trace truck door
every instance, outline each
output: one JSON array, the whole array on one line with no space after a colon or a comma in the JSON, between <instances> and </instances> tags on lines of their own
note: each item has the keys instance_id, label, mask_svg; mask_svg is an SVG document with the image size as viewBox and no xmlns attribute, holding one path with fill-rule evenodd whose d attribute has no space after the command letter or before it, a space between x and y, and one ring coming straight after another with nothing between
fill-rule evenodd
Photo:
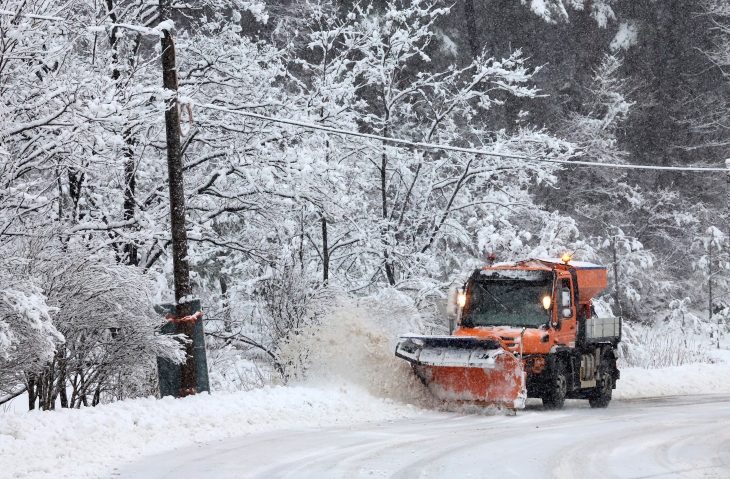
<instances>
[{"instance_id":1,"label":"truck door","mask_svg":"<svg viewBox=\"0 0 730 479\"><path fill-rule=\"evenodd\" d=\"M557 298L557 311L559 323L559 327L556 336L557 344L563 345L571 347L575 347L575 338L577 322L576 319L576 305L574 299L575 298L572 281L570 277L563 277L558 279Z\"/></svg>"}]
</instances>

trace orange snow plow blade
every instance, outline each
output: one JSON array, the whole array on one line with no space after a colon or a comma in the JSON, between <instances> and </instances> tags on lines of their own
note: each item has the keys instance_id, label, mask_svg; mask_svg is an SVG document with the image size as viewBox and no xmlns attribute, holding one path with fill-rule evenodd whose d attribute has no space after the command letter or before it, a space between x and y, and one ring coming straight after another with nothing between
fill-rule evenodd
<instances>
[{"instance_id":1,"label":"orange snow plow blade","mask_svg":"<svg viewBox=\"0 0 730 479\"><path fill-rule=\"evenodd\" d=\"M485 405L497 405L512 409L524 409L526 395L525 376L521 361L505 348L500 339L492 338L485 339L469 337L407 335L402 337L396 348L396 356L411 362L416 373L423 381L434 396L445 401L456 402L467 402Z\"/></svg>"}]
</instances>

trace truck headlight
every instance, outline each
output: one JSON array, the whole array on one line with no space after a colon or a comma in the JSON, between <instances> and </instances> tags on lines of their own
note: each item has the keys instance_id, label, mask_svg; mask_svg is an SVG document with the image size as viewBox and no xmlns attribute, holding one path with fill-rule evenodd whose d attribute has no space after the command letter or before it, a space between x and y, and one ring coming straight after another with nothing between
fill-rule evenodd
<instances>
[{"instance_id":1,"label":"truck headlight","mask_svg":"<svg viewBox=\"0 0 730 479\"><path fill-rule=\"evenodd\" d=\"M542 303L543 307L545 310L549 310L551 306L552 300L550 296L545 296L544 298L543 296Z\"/></svg>"}]
</instances>

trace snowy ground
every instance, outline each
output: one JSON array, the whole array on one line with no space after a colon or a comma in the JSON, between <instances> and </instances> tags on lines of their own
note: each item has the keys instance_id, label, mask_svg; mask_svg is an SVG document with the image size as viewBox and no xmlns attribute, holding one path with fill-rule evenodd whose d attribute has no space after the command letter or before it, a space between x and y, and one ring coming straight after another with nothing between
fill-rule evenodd
<instances>
[{"instance_id":1,"label":"snowy ground","mask_svg":"<svg viewBox=\"0 0 730 479\"><path fill-rule=\"evenodd\" d=\"M421 479L605 479L614 478L629 479L730 478L730 395L678 397L661 399L620 401L603 410L589 410L585 401L568 403L564 411L550 412L530 408L514 417L490 417L453 414L436 417L432 415L368 424L353 428L331 428L258 434L189 448L150 458L118 471L118 479L315 479L368 478Z\"/></svg>"},{"instance_id":2,"label":"snowy ground","mask_svg":"<svg viewBox=\"0 0 730 479\"><path fill-rule=\"evenodd\" d=\"M355 388L318 389L299 387L275 387L240 393L201 395L180 400L170 398L129 400L93 408L25 413L7 413L0 416L0 478L30 477L35 478L74 478L107 477L112 469L140 457L194 444L265 431L298 428L313 428L360 423L372 420L388 420L417 416L421 412L412 406L396 404L389 400L376 399Z\"/></svg>"},{"instance_id":3,"label":"snowy ground","mask_svg":"<svg viewBox=\"0 0 730 479\"><path fill-rule=\"evenodd\" d=\"M306 457L322 437L321 450L328 450L341 432L343 443L353 447L336 452L328 460L360 451L356 444L371 444L380 433L378 427L394 422L406 428L396 431L394 440L403 453L409 441L416 441L422 424L425 436L438 436L440 425L445 425L444 435L454 437L458 428L467 427L465 448L473 452L479 432L479 425L495 429L489 436L500 436L500 430L535 428L550 424L556 429L544 441L573 436L559 427L562 417L571 416L566 422L578 429L604 423L628 437L637 432L613 423L625 420L648 430L680 427L676 419L629 405L632 398L694 394L725 394L723 401L730 401L730 364L699 364L659 370L624 369L615 396L618 400L605 412L586 409L585 401L571 402L565 412L552 413L531 409L518 413L518 417L466 417L462 414L428 411L387 399L377 399L358 386L336 387L277 387L242 393L203 395L182 400L133 400L92 408L43 412L6 412L0 416L0 478L109 478L119 468L147 456L196 445L203 451L219 451L233 444L246 445L249 434L259 450L269 443L272 455L293 437L301 438L295 457ZM722 412L715 423L730 431L730 403L723 402L710 408ZM179 461L189 456L185 453L164 454ZM687 408L703 399L695 397L681 407ZM710 428L711 421L699 417L701 427ZM723 440L728 448L727 433L715 435ZM229 453L238 458L242 453L234 450ZM247 451L246 458L259 456ZM658 408L667 415L671 409ZM378 444L389 444L385 437ZM703 410L690 408L693 414ZM686 435L677 440L689 440Z\"/></svg>"},{"instance_id":4,"label":"snowy ground","mask_svg":"<svg viewBox=\"0 0 730 479\"><path fill-rule=\"evenodd\" d=\"M708 394L730 394L730 363L720 363L718 364L694 364L658 369L646 369L630 368L621 370L621 377L614 392L614 399L629 399L681 395Z\"/></svg>"}]
</instances>

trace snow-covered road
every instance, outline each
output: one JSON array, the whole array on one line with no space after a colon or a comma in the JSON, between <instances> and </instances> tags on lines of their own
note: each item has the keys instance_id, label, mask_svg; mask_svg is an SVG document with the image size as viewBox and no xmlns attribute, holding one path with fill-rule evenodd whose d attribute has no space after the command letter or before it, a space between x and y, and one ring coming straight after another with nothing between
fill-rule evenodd
<instances>
[{"instance_id":1,"label":"snow-covered road","mask_svg":"<svg viewBox=\"0 0 730 479\"><path fill-rule=\"evenodd\" d=\"M563 479L618 478L730 478L730 395L661 398L613 402L607 410L591 410L584 401L569 401L564 411L548 413L537 406L529 407L514 417L469 415L446 413L392 421L374 422L357 427L283 430L260 433L183 448L146 459L117 471L113 477L123 479L163 479L282 478L305 479L385 477L400 478L559 478Z\"/></svg>"}]
</instances>

